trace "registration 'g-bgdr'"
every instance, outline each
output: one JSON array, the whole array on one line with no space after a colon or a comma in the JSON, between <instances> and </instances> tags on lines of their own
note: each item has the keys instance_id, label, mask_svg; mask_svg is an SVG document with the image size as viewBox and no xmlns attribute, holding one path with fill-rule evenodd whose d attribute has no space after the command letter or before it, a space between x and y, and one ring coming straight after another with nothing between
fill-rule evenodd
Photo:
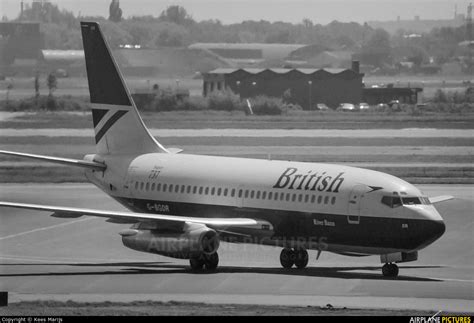
<instances>
[{"instance_id":1,"label":"registration 'g-bgdr'","mask_svg":"<svg viewBox=\"0 0 474 323\"><path fill-rule=\"evenodd\" d=\"M417 260L418 251L438 239L445 232L445 224L433 204L452 197L446 196L430 198L405 181L384 173L340 165L193 155L183 153L180 149L163 147L147 130L137 110L98 24L94 22L81 22L81 28L86 62L96 146L95 153L86 155L83 160L77 160L5 151L0 153L36 159L83 168L87 179L130 210L122 212L92 209L71 208L21 203L0 202L0 206L29 209L51 212L53 217L70 218L85 216L103 217L114 223L130 223L131 227L120 232L124 245L135 250L189 260L193 270L215 270L219 263L218 250L220 241L263 244L282 248L280 259L283 268L305 268L308 263L308 250L326 251L351 256L380 255L383 276L394 277L398 275L397 263Z\"/></svg>"}]
</instances>

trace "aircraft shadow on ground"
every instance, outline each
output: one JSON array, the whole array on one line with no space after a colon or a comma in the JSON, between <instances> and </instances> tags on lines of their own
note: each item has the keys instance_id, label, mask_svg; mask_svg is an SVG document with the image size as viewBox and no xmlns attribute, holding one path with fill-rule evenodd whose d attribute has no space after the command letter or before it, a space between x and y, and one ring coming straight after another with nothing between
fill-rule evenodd
<instances>
[{"instance_id":1,"label":"aircraft shadow on ground","mask_svg":"<svg viewBox=\"0 0 474 323\"><path fill-rule=\"evenodd\" d=\"M265 274L315 277L349 279L384 280L412 281L440 282L444 280L438 279L405 275L402 271L413 269L443 268L443 266L408 266L400 267L401 275L395 278L382 277L380 266L359 266L337 267L308 267L304 269L291 268L293 269L257 267L220 266L217 270L211 271L193 271L186 265L173 264L168 262L117 262L115 263L43 263L39 264L21 263L1 264L0 267L19 266L34 266L42 267L46 266L95 267L117 267L116 270L86 271L39 272L25 273L16 273L8 274L0 273L0 277L23 277L46 276L70 276L93 275L134 275L153 274L157 275L164 274L178 274L208 275L224 273L244 273Z\"/></svg>"}]
</instances>

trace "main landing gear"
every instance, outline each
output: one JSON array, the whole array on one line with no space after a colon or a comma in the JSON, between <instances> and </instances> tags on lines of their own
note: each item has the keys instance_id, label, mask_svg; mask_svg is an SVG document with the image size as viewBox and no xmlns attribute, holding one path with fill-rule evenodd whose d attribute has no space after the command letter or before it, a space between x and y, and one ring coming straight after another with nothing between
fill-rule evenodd
<instances>
[{"instance_id":1,"label":"main landing gear","mask_svg":"<svg viewBox=\"0 0 474 323\"><path fill-rule=\"evenodd\" d=\"M302 248L297 248L293 249L289 248L284 248L281 252L280 257L280 261L282 266L287 269L291 268L294 264L297 268L301 269L306 267L308 263L309 258L307 250Z\"/></svg>"},{"instance_id":2,"label":"main landing gear","mask_svg":"<svg viewBox=\"0 0 474 323\"><path fill-rule=\"evenodd\" d=\"M383 276L388 277L397 277L399 272L399 269L397 265L393 263L386 263L382 268L382 272Z\"/></svg>"},{"instance_id":3,"label":"main landing gear","mask_svg":"<svg viewBox=\"0 0 474 323\"><path fill-rule=\"evenodd\" d=\"M218 267L219 258L217 252L216 252L212 254L204 254L204 253L198 256L194 256L190 258L190 265L192 270L199 271L204 269L209 271L214 270Z\"/></svg>"}]
</instances>

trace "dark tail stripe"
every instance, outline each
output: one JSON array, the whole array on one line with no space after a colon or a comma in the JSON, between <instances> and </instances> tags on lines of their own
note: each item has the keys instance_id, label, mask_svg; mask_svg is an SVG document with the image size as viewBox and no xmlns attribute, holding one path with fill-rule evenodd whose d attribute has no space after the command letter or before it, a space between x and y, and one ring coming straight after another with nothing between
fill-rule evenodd
<instances>
[{"instance_id":1,"label":"dark tail stripe","mask_svg":"<svg viewBox=\"0 0 474 323\"><path fill-rule=\"evenodd\" d=\"M92 111L93 123L94 129L97 125L102 119L109 110L105 109L92 109Z\"/></svg>"},{"instance_id":2,"label":"dark tail stripe","mask_svg":"<svg viewBox=\"0 0 474 323\"><path fill-rule=\"evenodd\" d=\"M95 137L96 143L97 144L106 133L109 129L109 128L113 126L116 121L120 119L123 115L125 115L128 111L123 110L119 110L108 120L96 135Z\"/></svg>"}]
</instances>

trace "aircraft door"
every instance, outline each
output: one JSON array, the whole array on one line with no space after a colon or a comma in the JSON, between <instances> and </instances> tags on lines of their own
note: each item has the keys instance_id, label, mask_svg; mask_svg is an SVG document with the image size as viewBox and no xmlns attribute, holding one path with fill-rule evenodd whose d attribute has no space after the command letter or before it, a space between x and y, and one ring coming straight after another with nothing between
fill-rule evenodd
<instances>
[{"instance_id":1,"label":"aircraft door","mask_svg":"<svg viewBox=\"0 0 474 323\"><path fill-rule=\"evenodd\" d=\"M366 187L367 186L363 185L358 184L360 185L355 185L352 189L349 197L348 208L348 214L347 219L349 224L359 224L360 220L360 211L362 206L362 202L366 188Z\"/></svg>"},{"instance_id":2,"label":"aircraft door","mask_svg":"<svg viewBox=\"0 0 474 323\"><path fill-rule=\"evenodd\" d=\"M125 182L124 189L127 194L132 197L136 197L136 194L135 183L137 179L136 172L136 168L132 166L128 169Z\"/></svg>"}]
</instances>

